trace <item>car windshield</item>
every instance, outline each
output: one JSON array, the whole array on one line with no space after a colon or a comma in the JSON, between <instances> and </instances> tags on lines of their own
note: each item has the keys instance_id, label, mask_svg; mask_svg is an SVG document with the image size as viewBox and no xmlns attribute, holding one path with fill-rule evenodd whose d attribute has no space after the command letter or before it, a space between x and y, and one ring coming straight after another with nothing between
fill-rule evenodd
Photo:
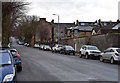
<instances>
[{"instance_id":1,"label":"car windshield","mask_svg":"<svg viewBox=\"0 0 120 83\"><path fill-rule=\"evenodd\" d=\"M120 53L120 49L116 49L117 52Z\"/></svg>"},{"instance_id":2,"label":"car windshield","mask_svg":"<svg viewBox=\"0 0 120 83\"><path fill-rule=\"evenodd\" d=\"M98 48L94 46L90 46L89 45L88 50L98 50Z\"/></svg>"},{"instance_id":3,"label":"car windshield","mask_svg":"<svg viewBox=\"0 0 120 83\"><path fill-rule=\"evenodd\" d=\"M9 53L5 52L0 52L0 66L3 65L10 65L11 63L11 59Z\"/></svg>"},{"instance_id":4,"label":"car windshield","mask_svg":"<svg viewBox=\"0 0 120 83\"><path fill-rule=\"evenodd\" d=\"M47 45L44 47L49 48L51 47Z\"/></svg>"},{"instance_id":5,"label":"car windshield","mask_svg":"<svg viewBox=\"0 0 120 83\"><path fill-rule=\"evenodd\" d=\"M14 56L17 56L17 52L13 50L11 50L11 54Z\"/></svg>"},{"instance_id":6,"label":"car windshield","mask_svg":"<svg viewBox=\"0 0 120 83\"><path fill-rule=\"evenodd\" d=\"M66 49L69 50L74 50L72 46L66 46Z\"/></svg>"}]
</instances>

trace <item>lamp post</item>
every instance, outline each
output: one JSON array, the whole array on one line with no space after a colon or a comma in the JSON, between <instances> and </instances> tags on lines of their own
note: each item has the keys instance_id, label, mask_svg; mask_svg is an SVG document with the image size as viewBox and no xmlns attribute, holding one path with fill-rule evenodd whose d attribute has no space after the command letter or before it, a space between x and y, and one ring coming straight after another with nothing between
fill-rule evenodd
<instances>
[{"instance_id":1,"label":"lamp post","mask_svg":"<svg viewBox=\"0 0 120 83\"><path fill-rule=\"evenodd\" d=\"M58 20L57 31L58 31L57 35L58 39L58 44L59 42L60 37L59 28L59 15L57 14L51 14L54 15L58 16Z\"/></svg>"}]
</instances>

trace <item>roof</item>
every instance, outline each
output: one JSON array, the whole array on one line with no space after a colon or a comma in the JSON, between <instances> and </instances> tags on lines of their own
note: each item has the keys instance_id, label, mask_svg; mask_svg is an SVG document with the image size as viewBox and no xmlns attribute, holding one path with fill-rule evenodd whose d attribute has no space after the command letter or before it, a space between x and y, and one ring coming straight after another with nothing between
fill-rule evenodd
<instances>
[{"instance_id":1,"label":"roof","mask_svg":"<svg viewBox=\"0 0 120 83\"><path fill-rule=\"evenodd\" d=\"M93 27L89 26L78 26L74 27L67 28L70 30L74 30L85 31L92 31L93 29Z\"/></svg>"},{"instance_id":2,"label":"roof","mask_svg":"<svg viewBox=\"0 0 120 83\"><path fill-rule=\"evenodd\" d=\"M8 52L8 50L1 50L0 48L0 52Z\"/></svg>"},{"instance_id":3,"label":"roof","mask_svg":"<svg viewBox=\"0 0 120 83\"><path fill-rule=\"evenodd\" d=\"M76 25L73 23L59 23L59 27L62 29L70 27L74 27ZM54 23L54 25L57 29L58 27L58 23Z\"/></svg>"},{"instance_id":4,"label":"roof","mask_svg":"<svg viewBox=\"0 0 120 83\"><path fill-rule=\"evenodd\" d=\"M92 31L93 29L93 27L89 26L78 26L76 27L75 28L75 29L79 29L79 31Z\"/></svg>"}]
</instances>

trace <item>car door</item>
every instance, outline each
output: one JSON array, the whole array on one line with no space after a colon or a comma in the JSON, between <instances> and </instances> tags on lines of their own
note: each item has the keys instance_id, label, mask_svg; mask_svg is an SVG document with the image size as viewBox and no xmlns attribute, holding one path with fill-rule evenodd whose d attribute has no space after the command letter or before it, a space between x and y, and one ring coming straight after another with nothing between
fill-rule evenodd
<instances>
[{"instance_id":1,"label":"car door","mask_svg":"<svg viewBox=\"0 0 120 83\"><path fill-rule=\"evenodd\" d=\"M114 50L112 49L110 49L109 53L107 54L107 58L109 61L114 54Z\"/></svg>"},{"instance_id":2,"label":"car door","mask_svg":"<svg viewBox=\"0 0 120 83\"><path fill-rule=\"evenodd\" d=\"M109 60L110 54L110 49L107 49L105 53L104 58L107 60Z\"/></svg>"},{"instance_id":3,"label":"car door","mask_svg":"<svg viewBox=\"0 0 120 83\"><path fill-rule=\"evenodd\" d=\"M107 59L109 53L109 49L106 49L104 52L103 56L102 54L103 59Z\"/></svg>"}]
</instances>

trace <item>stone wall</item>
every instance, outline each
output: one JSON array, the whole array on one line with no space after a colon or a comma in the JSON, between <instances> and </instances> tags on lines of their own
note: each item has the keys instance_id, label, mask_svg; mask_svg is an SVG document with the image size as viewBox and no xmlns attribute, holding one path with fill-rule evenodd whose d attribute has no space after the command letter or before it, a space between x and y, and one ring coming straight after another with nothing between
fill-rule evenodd
<instances>
[{"instance_id":1,"label":"stone wall","mask_svg":"<svg viewBox=\"0 0 120 83\"><path fill-rule=\"evenodd\" d=\"M96 46L102 51L109 47L120 47L120 34L108 34L104 35L92 36L91 40L91 44Z\"/></svg>"},{"instance_id":2,"label":"stone wall","mask_svg":"<svg viewBox=\"0 0 120 83\"><path fill-rule=\"evenodd\" d=\"M89 44L97 46L101 51L105 50L106 48L113 47L120 47L120 34L118 33L119 34L115 33L117 34L114 33L112 34L100 35L92 36L89 40L89 38L85 36L86 37L76 38L75 39L73 38L65 39L61 41L61 44L66 45L67 44L72 46L76 49L76 53L77 51L78 53L82 45Z\"/></svg>"}]
</instances>

